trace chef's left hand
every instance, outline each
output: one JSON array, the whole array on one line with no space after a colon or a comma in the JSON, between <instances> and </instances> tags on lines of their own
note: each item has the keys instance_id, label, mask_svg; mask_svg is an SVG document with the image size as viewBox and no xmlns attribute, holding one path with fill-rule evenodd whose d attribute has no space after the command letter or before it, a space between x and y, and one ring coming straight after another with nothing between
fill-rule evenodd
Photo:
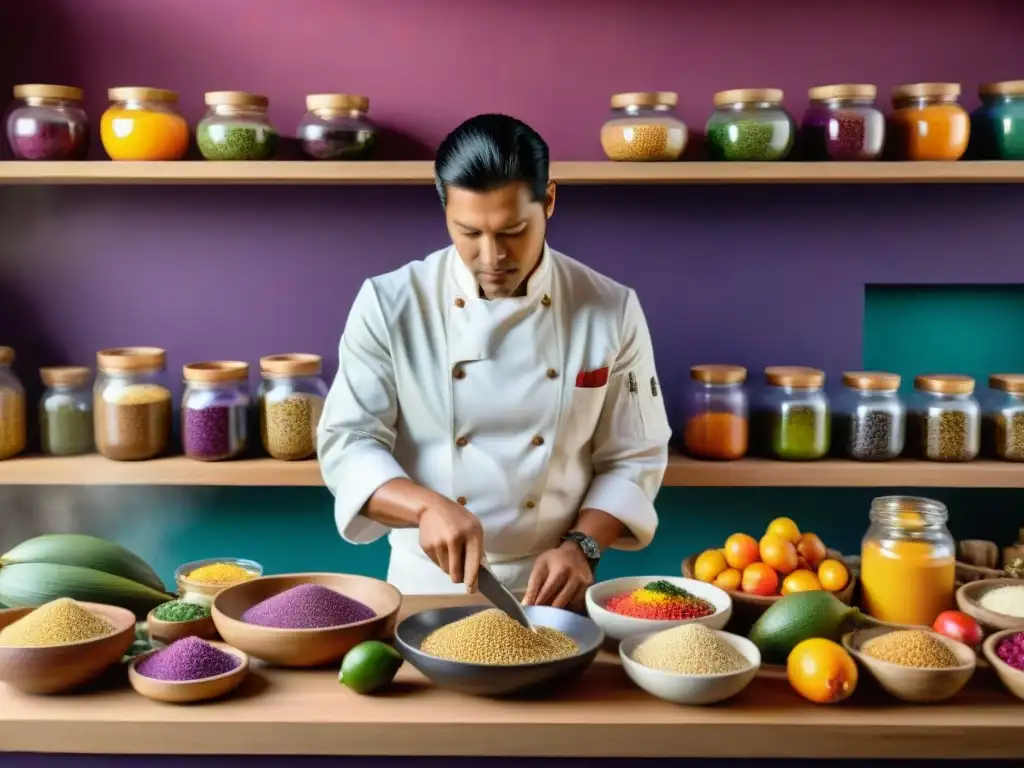
<instances>
[{"instance_id":1,"label":"chef's left hand","mask_svg":"<svg viewBox=\"0 0 1024 768\"><path fill-rule=\"evenodd\" d=\"M594 582L593 572L585 556L579 546L573 542L564 542L561 546L543 553L537 559L530 576L526 595L523 601L523 605L548 605L559 608L573 608L582 606L586 589Z\"/></svg>"}]
</instances>

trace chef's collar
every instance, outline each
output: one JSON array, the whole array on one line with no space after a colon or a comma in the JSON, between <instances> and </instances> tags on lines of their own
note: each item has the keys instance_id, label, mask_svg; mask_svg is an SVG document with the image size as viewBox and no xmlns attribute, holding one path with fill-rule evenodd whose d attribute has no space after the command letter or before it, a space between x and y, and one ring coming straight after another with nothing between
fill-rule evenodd
<instances>
[{"instance_id":1,"label":"chef's collar","mask_svg":"<svg viewBox=\"0 0 1024 768\"><path fill-rule=\"evenodd\" d=\"M526 298L532 298L542 294L550 282L552 254L549 245L545 242L540 260L533 272L527 280L526 291ZM478 282L472 272L463 262L457 250L453 244L451 255L455 278L459 291L463 293L466 298L479 298L483 294Z\"/></svg>"}]
</instances>

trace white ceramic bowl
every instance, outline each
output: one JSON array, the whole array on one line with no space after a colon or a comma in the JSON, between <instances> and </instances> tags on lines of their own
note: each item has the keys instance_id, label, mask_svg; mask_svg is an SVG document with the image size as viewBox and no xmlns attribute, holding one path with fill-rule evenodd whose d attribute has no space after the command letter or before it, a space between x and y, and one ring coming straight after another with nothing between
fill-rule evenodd
<instances>
[{"instance_id":1,"label":"white ceramic bowl","mask_svg":"<svg viewBox=\"0 0 1024 768\"><path fill-rule=\"evenodd\" d=\"M632 655L640 644L654 633L634 635L622 641L619 651L623 667L631 680L648 693L664 700L683 705L705 705L723 701L735 696L745 689L756 675L761 664L761 656L757 647L749 640L740 636L713 629L716 636L736 649L750 663L747 667L738 671L714 675L689 675L666 672L650 668L633 660Z\"/></svg>"},{"instance_id":2,"label":"white ceramic bowl","mask_svg":"<svg viewBox=\"0 0 1024 768\"><path fill-rule=\"evenodd\" d=\"M728 622L732 614L732 600L727 592L711 584L693 579L681 577L649 576L645 577L625 577L596 583L585 592L586 611L610 639L620 641L637 634L649 633L688 623L702 624L711 629L722 629ZM627 617L608 610L603 606L614 596L635 590L653 581L664 580L694 595L710 602L716 608L714 613L702 618L679 620L653 620Z\"/></svg>"}]
</instances>

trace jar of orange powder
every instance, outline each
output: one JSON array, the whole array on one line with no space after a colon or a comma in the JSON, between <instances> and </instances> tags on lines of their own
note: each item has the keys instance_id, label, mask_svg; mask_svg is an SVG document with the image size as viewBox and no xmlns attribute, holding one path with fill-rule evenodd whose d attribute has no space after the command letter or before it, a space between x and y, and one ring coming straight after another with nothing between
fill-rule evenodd
<instances>
[{"instance_id":1,"label":"jar of orange powder","mask_svg":"<svg viewBox=\"0 0 1024 768\"><path fill-rule=\"evenodd\" d=\"M970 115L957 101L962 87L956 83L920 83L899 86L893 90L892 140L901 159L916 161L954 161L960 159L966 151L970 135Z\"/></svg>"},{"instance_id":2,"label":"jar of orange powder","mask_svg":"<svg viewBox=\"0 0 1024 768\"><path fill-rule=\"evenodd\" d=\"M187 122L177 111L178 93L168 90L145 87L120 87L107 90L111 104L101 117L101 139L105 150L112 160L157 161L179 160L184 157L189 147L189 130Z\"/></svg>"},{"instance_id":3,"label":"jar of orange powder","mask_svg":"<svg viewBox=\"0 0 1024 768\"><path fill-rule=\"evenodd\" d=\"M687 451L696 458L715 460L737 460L747 453L749 436L748 417L748 397L744 388L747 372L744 367L731 365L699 365L691 368L691 383L686 399L686 410L684 434L684 444Z\"/></svg>"},{"instance_id":4,"label":"jar of orange powder","mask_svg":"<svg viewBox=\"0 0 1024 768\"><path fill-rule=\"evenodd\" d=\"M932 625L939 613L953 607L955 584L955 543L946 525L948 517L947 508L941 502L925 498L904 496L890 496L873 499L870 512L871 524L862 542L861 569L862 608L869 615L882 621L913 625Z\"/></svg>"}]
</instances>

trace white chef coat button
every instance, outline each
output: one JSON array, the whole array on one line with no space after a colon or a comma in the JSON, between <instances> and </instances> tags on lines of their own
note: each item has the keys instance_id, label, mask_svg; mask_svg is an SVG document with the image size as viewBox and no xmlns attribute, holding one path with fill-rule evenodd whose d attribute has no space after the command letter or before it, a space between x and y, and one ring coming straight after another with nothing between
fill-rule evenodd
<instances>
[{"instance_id":1,"label":"white chef coat button","mask_svg":"<svg viewBox=\"0 0 1024 768\"><path fill-rule=\"evenodd\" d=\"M455 442L458 447L464 447L469 444L469 439L465 436L459 436Z\"/></svg>"},{"instance_id":2,"label":"white chef coat button","mask_svg":"<svg viewBox=\"0 0 1024 768\"><path fill-rule=\"evenodd\" d=\"M546 373L548 379L553 379L557 378L558 374L557 370L553 368L549 368Z\"/></svg>"},{"instance_id":3,"label":"white chef coat button","mask_svg":"<svg viewBox=\"0 0 1024 768\"><path fill-rule=\"evenodd\" d=\"M527 500L525 503L525 507L528 509L534 509L536 505L534 501L532 500Z\"/></svg>"},{"instance_id":4,"label":"white chef coat button","mask_svg":"<svg viewBox=\"0 0 1024 768\"><path fill-rule=\"evenodd\" d=\"M535 435L532 439L532 445L538 447L544 445L544 438L539 435Z\"/></svg>"},{"instance_id":5,"label":"white chef coat button","mask_svg":"<svg viewBox=\"0 0 1024 768\"><path fill-rule=\"evenodd\" d=\"M541 304L545 307L551 307L552 301L548 294L544 294L541 300Z\"/></svg>"},{"instance_id":6,"label":"white chef coat button","mask_svg":"<svg viewBox=\"0 0 1024 768\"><path fill-rule=\"evenodd\" d=\"M455 306L458 308L463 308L465 305L465 300L461 297L457 297L454 302Z\"/></svg>"},{"instance_id":7,"label":"white chef coat button","mask_svg":"<svg viewBox=\"0 0 1024 768\"><path fill-rule=\"evenodd\" d=\"M453 371L453 377L457 380L461 380L465 378L466 374L464 369L460 368L455 368Z\"/></svg>"},{"instance_id":8,"label":"white chef coat button","mask_svg":"<svg viewBox=\"0 0 1024 768\"><path fill-rule=\"evenodd\" d=\"M463 505L463 506L467 504L467 498L464 496L459 496L456 500L458 504Z\"/></svg>"}]
</instances>

